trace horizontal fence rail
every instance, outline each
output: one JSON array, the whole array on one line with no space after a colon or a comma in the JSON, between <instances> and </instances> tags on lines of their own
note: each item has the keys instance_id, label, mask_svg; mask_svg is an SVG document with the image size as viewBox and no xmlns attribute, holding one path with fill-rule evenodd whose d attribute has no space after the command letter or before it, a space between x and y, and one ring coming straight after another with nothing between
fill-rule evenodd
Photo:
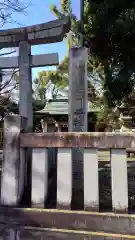
<instances>
[{"instance_id":1,"label":"horizontal fence rail","mask_svg":"<svg viewBox=\"0 0 135 240\"><path fill-rule=\"evenodd\" d=\"M83 208L86 210L99 211L100 198L99 193L99 186L100 180L99 176L98 149L109 149L111 176L111 190L112 210L115 212L127 212L129 207L128 196L128 183L127 160L126 148L132 149L135 147L135 134L121 133L57 133L45 133L41 134L37 133L22 133L26 123L25 119L18 116L11 116L5 119L4 132L4 160L2 172L1 195L1 203L5 205L14 205L18 206L24 189L25 164L26 161L32 161L32 175L31 198L31 206L33 207L48 208L48 198L53 200L55 191L56 189L56 207L59 209L70 209L73 202L74 177L76 176L78 169L78 162L75 162L73 155L73 150L80 151L83 156L83 162L82 166L83 170L83 190L80 188L82 192L84 201ZM73 166L73 161L76 163L75 168ZM76 196L77 202L81 200Z\"/></svg>"},{"instance_id":2,"label":"horizontal fence rail","mask_svg":"<svg viewBox=\"0 0 135 240\"><path fill-rule=\"evenodd\" d=\"M40 148L49 147L57 147L66 148L64 147L70 148L74 147L87 148L98 148L98 149L102 148L103 149L108 148L118 149L135 148L135 133L105 133L99 132L89 133L79 132L81 133L75 132L70 132L66 133L62 132L63 133L24 133L20 134L20 147L36 147Z\"/></svg>"}]
</instances>

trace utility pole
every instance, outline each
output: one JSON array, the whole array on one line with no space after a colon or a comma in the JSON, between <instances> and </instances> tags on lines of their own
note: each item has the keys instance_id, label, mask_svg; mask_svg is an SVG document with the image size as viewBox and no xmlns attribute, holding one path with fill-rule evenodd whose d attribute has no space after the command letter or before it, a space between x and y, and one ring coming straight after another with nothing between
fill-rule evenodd
<instances>
[{"instance_id":1,"label":"utility pole","mask_svg":"<svg viewBox=\"0 0 135 240\"><path fill-rule=\"evenodd\" d=\"M84 44L84 0L80 0L80 24L81 30L80 43L82 47Z\"/></svg>"}]
</instances>

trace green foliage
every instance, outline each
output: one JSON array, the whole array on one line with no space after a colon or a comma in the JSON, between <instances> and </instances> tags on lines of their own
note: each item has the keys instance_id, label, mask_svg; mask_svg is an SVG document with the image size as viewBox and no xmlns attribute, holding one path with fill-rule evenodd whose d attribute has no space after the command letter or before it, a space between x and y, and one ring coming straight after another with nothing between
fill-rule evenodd
<instances>
[{"instance_id":1,"label":"green foliage","mask_svg":"<svg viewBox=\"0 0 135 240\"><path fill-rule=\"evenodd\" d=\"M44 100L45 100L45 89L47 88L47 84L49 80L51 80L53 87L53 98L56 98L58 95L58 90L63 89L68 85L67 68L68 70L67 60L68 62L67 58L65 58L62 63L61 63L57 69L58 70L50 71L43 71L39 72L38 76L34 81L35 86L37 94L39 99Z\"/></svg>"},{"instance_id":2,"label":"green foliage","mask_svg":"<svg viewBox=\"0 0 135 240\"><path fill-rule=\"evenodd\" d=\"M105 0L85 0L84 11L84 32L85 46L87 46L89 50L88 69L88 74L92 81L97 81L102 89L104 102L109 108L111 108L120 103L124 98L128 98L128 96L132 90L135 83L135 77L134 79L135 71L135 46L134 48L135 40L135 0ZM64 15L69 15L71 18L71 30L67 37L68 46L79 44L80 36L80 22L74 15L72 11L71 5L71 1L65 0L67 1L61 1L61 8L60 10L54 5L51 6L51 10L53 11L57 18L61 18Z\"/></svg>"},{"instance_id":3,"label":"green foliage","mask_svg":"<svg viewBox=\"0 0 135 240\"><path fill-rule=\"evenodd\" d=\"M0 117L4 118L4 115L11 114L9 113L19 114L19 108L18 104L13 101L12 101L10 97L5 97L1 96L0 99ZM33 99L33 110L34 112L40 110L42 110L44 108L45 104L45 102L40 100L37 100Z\"/></svg>"},{"instance_id":4,"label":"green foliage","mask_svg":"<svg viewBox=\"0 0 135 240\"><path fill-rule=\"evenodd\" d=\"M58 9L56 5L52 4L50 8L57 18L60 18L64 16L70 16L71 20L71 28L70 32L66 35L66 39L68 48L68 53L70 47L75 45L75 46L80 44L80 20L78 20L76 16L73 13L70 0L63 0L65 1L61 1L61 6L60 10ZM97 99L98 99L98 92L94 86L98 86L97 85L101 87L101 83L103 78L104 78L104 73L102 64L100 63L98 58L96 56L89 54L88 61L88 96L89 100L94 101ZM63 86L68 84L68 76L67 78L68 72L68 61L69 61L68 57L65 57L65 58L60 65L57 70L61 76L62 76L61 80L58 82L60 83L59 85L60 87L62 82L62 87ZM84 10L87 11L88 9L85 4L85 6ZM62 80L63 76L64 77L63 82ZM66 80L65 77L65 73L66 75ZM62 73L61 75L60 73L61 71Z\"/></svg>"},{"instance_id":5,"label":"green foliage","mask_svg":"<svg viewBox=\"0 0 135 240\"><path fill-rule=\"evenodd\" d=\"M55 4L51 4L50 9L55 15L58 18L62 18L64 16L70 16L71 20L71 29L68 34L67 32L66 38L68 49L69 51L69 48L73 45L77 45L79 44L80 36L79 30L80 26L80 23L76 16L74 15L72 9L71 5L71 1L69 0L61 0L61 6L60 11Z\"/></svg>"},{"instance_id":6,"label":"green foliage","mask_svg":"<svg viewBox=\"0 0 135 240\"><path fill-rule=\"evenodd\" d=\"M36 91L39 99L44 100L45 92L47 85L48 82L50 79L54 87L53 92L53 98L56 98L58 95L58 90L62 90L69 85L68 68L69 64L69 60L68 53L67 55L60 64L55 71L43 71L39 73L38 77L34 81ZM69 52L69 48L73 45L77 45L79 44L80 36L79 27L80 23L79 21L73 13L72 10L71 5L71 1L67 0L63 0L65 1L61 1L61 7L60 11L55 5L51 5L50 8L57 18L60 18L66 15L67 17L67 15L71 17L71 28L70 32L66 35L68 50ZM99 63L98 59L94 58L92 62L92 58L89 58L88 71L88 96L89 100L96 102L95 101L99 100L97 96L98 94L94 86L95 82L99 84L99 74L103 75L103 71L101 71L102 67Z\"/></svg>"},{"instance_id":7,"label":"green foliage","mask_svg":"<svg viewBox=\"0 0 135 240\"><path fill-rule=\"evenodd\" d=\"M123 98L127 98L130 93L131 92L135 82L134 76L135 68L134 62L135 60L135 50L134 46L135 40L135 1L121 0L118 1L114 0L90 0L92 1L85 0L86 11L85 12L85 32L84 34L86 47L87 45L90 50L92 55L97 57L99 61L103 65L105 77L103 83L104 95L107 105L111 107L120 102Z\"/></svg>"},{"instance_id":8,"label":"green foliage","mask_svg":"<svg viewBox=\"0 0 135 240\"><path fill-rule=\"evenodd\" d=\"M53 85L53 98L59 97L58 96L58 91L63 89L68 86L68 70L69 58L66 56L63 60L59 65L56 70L50 71L43 71L39 72L38 76L34 81L34 82L36 89L37 94L39 98L43 100L44 99L45 91L48 82L50 79Z\"/></svg>"},{"instance_id":9,"label":"green foliage","mask_svg":"<svg viewBox=\"0 0 135 240\"><path fill-rule=\"evenodd\" d=\"M38 94L39 99L44 99L45 90L48 82L50 79L54 86L53 93L53 98L59 97L58 96L58 90L62 90L69 85L68 71L69 59L68 57L65 57L64 60L63 60L55 71L43 71L39 73L38 78L34 80L34 82L36 86L36 91ZM88 80L88 98L90 101L94 101L98 100L98 93L90 80Z\"/></svg>"},{"instance_id":10,"label":"green foliage","mask_svg":"<svg viewBox=\"0 0 135 240\"><path fill-rule=\"evenodd\" d=\"M35 112L41 110L45 107L45 101L34 99L33 100L33 112Z\"/></svg>"}]
</instances>

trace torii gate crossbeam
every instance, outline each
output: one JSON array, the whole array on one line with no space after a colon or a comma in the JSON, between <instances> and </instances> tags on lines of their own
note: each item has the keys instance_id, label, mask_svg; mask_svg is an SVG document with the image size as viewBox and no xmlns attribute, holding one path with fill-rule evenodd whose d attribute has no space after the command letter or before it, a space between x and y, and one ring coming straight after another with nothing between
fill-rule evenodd
<instances>
[{"instance_id":1,"label":"torii gate crossbeam","mask_svg":"<svg viewBox=\"0 0 135 240\"><path fill-rule=\"evenodd\" d=\"M47 23L39 24L27 27L11 29L3 30L0 31L0 48L9 47L19 47L19 57L9 57L5 58L1 57L0 60L0 69L17 68L19 67L19 76L20 82L19 80L20 90L20 115L27 118L27 130L31 132L33 125L32 99L32 86L31 71L31 67L47 66L58 65L58 53L50 54L44 54L33 56L31 54L31 45L35 45L42 44L58 42L62 41L65 35L70 29L70 20L67 16L65 18L57 20L52 21Z\"/></svg>"}]
</instances>

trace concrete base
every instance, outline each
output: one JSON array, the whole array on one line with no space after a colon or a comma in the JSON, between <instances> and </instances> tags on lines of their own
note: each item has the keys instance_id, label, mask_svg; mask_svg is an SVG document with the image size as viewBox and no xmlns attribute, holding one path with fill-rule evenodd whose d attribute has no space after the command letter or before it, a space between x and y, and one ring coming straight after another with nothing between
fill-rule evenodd
<instances>
[{"instance_id":1,"label":"concrete base","mask_svg":"<svg viewBox=\"0 0 135 240\"><path fill-rule=\"evenodd\" d=\"M135 239L135 215L123 214L103 213L76 211L53 210L37 209L19 209L4 207L5 208L0 207L0 240L5 234L9 236L9 239L30 239L28 240L37 239L52 239L57 236L59 237L55 239L118 239Z\"/></svg>"},{"instance_id":2,"label":"concrete base","mask_svg":"<svg viewBox=\"0 0 135 240\"><path fill-rule=\"evenodd\" d=\"M58 229L47 229L39 228L41 229L35 228L24 228L13 230L15 229L2 229L2 226L0 229L0 239L3 240L7 239L16 240L34 240L32 239L39 240L44 240L42 239L51 240L62 240L60 239L69 240L87 240L85 239L92 240L108 240L119 239L117 240L123 239L127 240L128 239L135 239L135 236L129 235L114 234L97 232L77 231Z\"/></svg>"}]
</instances>

